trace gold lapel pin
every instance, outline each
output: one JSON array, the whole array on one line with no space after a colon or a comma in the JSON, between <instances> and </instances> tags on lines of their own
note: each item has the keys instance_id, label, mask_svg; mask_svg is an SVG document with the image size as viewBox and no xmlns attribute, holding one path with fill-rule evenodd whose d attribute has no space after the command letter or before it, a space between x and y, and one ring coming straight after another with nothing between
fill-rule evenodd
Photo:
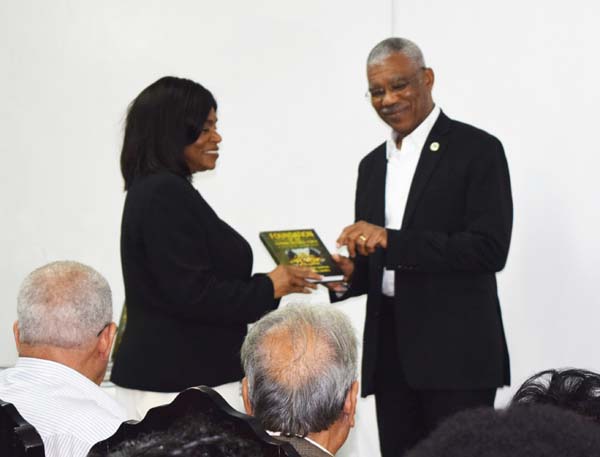
<instances>
[{"instance_id":1,"label":"gold lapel pin","mask_svg":"<svg viewBox=\"0 0 600 457\"><path fill-rule=\"evenodd\" d=\"M437 142L432 142L430 145L430 150L434 152L438 151L440 147L440 144Z\"/></svg>"}]
</instances>

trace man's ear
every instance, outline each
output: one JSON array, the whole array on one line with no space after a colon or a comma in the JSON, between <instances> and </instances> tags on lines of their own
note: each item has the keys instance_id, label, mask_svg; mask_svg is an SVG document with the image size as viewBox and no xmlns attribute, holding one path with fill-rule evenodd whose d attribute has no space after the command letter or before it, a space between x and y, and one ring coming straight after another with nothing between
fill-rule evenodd
<instances>
[{"instance_id":1,"label":"man's ear","mask_svg":"<svg viewBox=\"0 0 600 457\"><path fill-rule=\"evenodd\" d=\"M433 88L435 79L435 75L432 69L430 68L425 68L424 71L425 80L425 84L428 88L430 90Z\"/></svg>"},{"instance_id":2,"label":"man's ear","mask_svg":"<svg viewBox=\"0 0 600 457\"><path fill-rule=\"evenodd\" d=\"M343 413L346 414L350 422L350 426L354 428L355 422L355 415L359 385L358 381L354 381L349 389L345 400L343 409Z\"/></svg>"},{"instance_id":3,"label":"man's ear","mask_svg":"<svg viewBox=\"0 0 600 457\"><path fill-rule=\"evenodd\" d=\"M17 352L20 352L20 333L18 321L17 319L13 324L13 333Z\"/></svg>"},{"instance_id":4,"label":"man's ear","mask_svg":"<svg viewBox=\"0 0 600 457\"><path fill-rule=\"evenodd\" d=\"M252 407L249 399L249 395L248 382L247 377L242 378L242 394L243 402L245 410L248 415L253 415Z\"/></svg>"},{"instance_id":5,"label":"man's ear","mask_svg":"<svg viewBox=\"0 0 600 457\"><path fill-rule=\"evenodd\" d=\"M103 359L107 360L109 359L117 328L116 324L114 322L110 322L102 331L98 338L98 341L96 347L98 352Z\"/></svg>"}]
</instances>

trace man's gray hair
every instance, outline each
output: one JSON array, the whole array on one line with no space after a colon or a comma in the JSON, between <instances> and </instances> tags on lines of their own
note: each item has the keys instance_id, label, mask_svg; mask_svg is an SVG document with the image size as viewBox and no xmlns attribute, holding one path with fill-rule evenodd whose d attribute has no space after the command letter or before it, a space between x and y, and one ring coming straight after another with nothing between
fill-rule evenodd
<instances>
[{"instance_id":1,"label":"man's gray hair","mask_svg":"<svg viewBox=\"0 0 600 457\"><path fill-rule=\"evenodd\" d=\"M379 64L392 54L399 53L403 54L415 62L420 67L426 67L425 61L421 49L413 42L404 38L392 37L384 40L377 44L370 52L367 59L367 67L372 65Z\"/></svg>"},{"instance_id":2,"label":"man's gray hair","mask_svg":"<svg viewBox=\"0 0 600 457\"><path fill-rule=\"evenodd\" d=\"M74 261L57 261L38 268L28 275L23 282L19 291L17 310L20 342L33 345L48 345L66 348L72 348L80 346L96 336L106 324L112 322L112 300L110 288L105 278L89 266Z\"/></svg>"},{"instance_id":3,"label":"man's gray hair","mask_svg":"<svg viewBox=\"0 0 600 457\"><path fill-rule=\"evenodd\" d=\"M248 384L249 398L254 414L267 430L301 436L326 430L341 416L346 396L357 377L357 340L355 332L347 316L331 306L315 306L289 305L266 315L252 326L241 349L241 357Z\"/></svg>"}]
</instances>

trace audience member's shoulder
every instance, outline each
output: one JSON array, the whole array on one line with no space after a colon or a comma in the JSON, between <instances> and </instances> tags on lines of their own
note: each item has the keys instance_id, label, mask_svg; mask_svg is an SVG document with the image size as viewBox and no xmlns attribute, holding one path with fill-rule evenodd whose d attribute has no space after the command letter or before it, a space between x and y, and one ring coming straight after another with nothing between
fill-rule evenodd
<instances>
[{"instance_id":1,"label":"audience member's shoulder","mask_svg":"<svg viewBox=\"0 0 600 457\"><path fill-rule=\"evenodd\" d=\"M95 444L72 435L72 434L67 433L65 434L55 434L44 437L45 456L80 456L87 455L91 447Z\"/></svg>"}]
</instances>

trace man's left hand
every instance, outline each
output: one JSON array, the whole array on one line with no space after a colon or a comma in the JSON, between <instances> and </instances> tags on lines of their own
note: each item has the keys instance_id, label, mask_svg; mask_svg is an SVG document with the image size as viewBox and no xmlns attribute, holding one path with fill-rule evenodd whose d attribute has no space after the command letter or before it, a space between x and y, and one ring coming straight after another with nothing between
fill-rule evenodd
<instances>
[{"instance_id":1,"label":"man's left hand","mask_svg":"<svg viewBox=\"0 0 600 457\"><path fill-rule=\"evenodd\" d=\"M337 240L338 246L346 245L351 258L355 257L357 252L363 255L368 255L374 252L378 247L387 248L387 229L363 221L359 221L343 229Z\"/></svg>"}]
</instances>

